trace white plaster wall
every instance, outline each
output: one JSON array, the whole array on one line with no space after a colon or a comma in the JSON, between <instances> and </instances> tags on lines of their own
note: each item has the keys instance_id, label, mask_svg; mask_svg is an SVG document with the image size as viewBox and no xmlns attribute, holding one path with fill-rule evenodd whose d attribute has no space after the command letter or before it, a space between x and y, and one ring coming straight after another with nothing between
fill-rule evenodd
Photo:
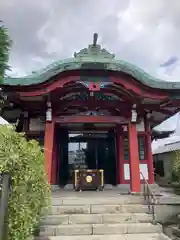
<instances>
[{"instance_id":1,"label":"white plaster wall","mask_svg":"<svg viewBox=\"0 0 180 240\"><path fill-rule=\"evenodd\" d=\"M124 179L126 180L130 180L130 169L129 164L124 164Z\"/></svg>"},{"instance_id":2,"label":"white plaster wall","mask_svg":"<svg viewBox=\"0 0 180 240\"><path fill-rule=\"evenodd\" d=\"M147 164L141 164L140 162L139 166L140 164L139 168L140 166L140 171L143 175L146 180L148 180L148 168ZM140 173L140 179L143 179L142 175Z\"/></svg>"},{"instance_id":3,"label":"white plaster wall","mask_svg":"<svg viewBox=\"0 0 180 240\"><path fill-rule=\"evenodd\" d=\"M139 165L140 169L140 173L141 171L146 180L148 180L148 169L147 164L141 164L141 162ZM124 164L124 179L126 180L130 180L130 165L128 164ZM140 179L143 179L142 176L143 175L140 175Z\"/></svg>"}]
</instances>

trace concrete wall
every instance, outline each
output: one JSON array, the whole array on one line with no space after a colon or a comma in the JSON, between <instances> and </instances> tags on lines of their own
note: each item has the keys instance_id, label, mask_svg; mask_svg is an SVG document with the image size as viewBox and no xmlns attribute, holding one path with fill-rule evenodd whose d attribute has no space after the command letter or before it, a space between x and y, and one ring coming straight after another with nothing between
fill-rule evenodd
<instances>
[{"instance_id":1,"label":"concrete wall","mask_svg":"<svg viewBox=\"0 0 180 240\"><path fill-rule=\"evenodd\" d=\"M171 204L165 205L165 204L160 205L156 205L155 208L156 219L159 223L164 224L171 223L175 216L180 213L180 202L179 205L175 204Z\"/></svg>"},{"instance_id":2,"label":"concrete wall","mask_svg":"<svg viewBox=\"0 0 180 240\"><path fill-rule=\"evenodd\" d=\"M155 205L155 208L156 220L162 224L166 224L172 222L175 216L178 216L176 215L180 214L180 196L176 195L174 196L172 196L160 198L159 203L158 205Z\"/></svg>"},{"instance_id":3,"label":"concrete wall","mask_svg":"<svg viewBox=\"0 0 180 240\"><path fill-rule=\"evenodd\" d=\"M167 153L158 154L153 156L153 160L156 162L159 161L163 161L164 168L164 172L165 174L164 179L168 181L169 180L170 180L172 176L173 160L174 162L173 155L171 152L167 152Z\"/></svg>"}]
</instances>

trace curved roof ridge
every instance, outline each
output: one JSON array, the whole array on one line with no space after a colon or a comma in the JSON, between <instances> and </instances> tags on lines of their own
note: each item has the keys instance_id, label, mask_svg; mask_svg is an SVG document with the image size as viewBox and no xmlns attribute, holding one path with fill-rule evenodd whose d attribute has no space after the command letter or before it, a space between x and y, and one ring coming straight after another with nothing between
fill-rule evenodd
<instances>
[{"instance_id":1,"label":"curved roof ridge","mask_svg":"<svg viewBox=\"0 0 180 240\"><path fill-rule=\"evenodd\" d=\"M106 65L106 70L119 71L126 73L130 75L136 79L141 82L141 83L154 88L169 89L173 89L180 88L180 82L176 81L172 82L165 81L152 76L151 75L135 65L125 61L121 60L111 59L111 61L108 60L110 59L105 58L103 59L99 57L92 56L91 59L87 58L86 59L70 58L65 59L56 61L40 70L31 73L31 74L21 77L8 77L4 79L4 84L13 85L25 85L38 84L44 82L48 80L52 77L64 71L70 70L81 69L82 64L88 63L91 64L95 64L101 63L105 65Z\"/></svg>"},{"instance_id":2,"label":"curved roof ridge","mask_svg":"<svg viewBox=\"0 0 180 240\"><path fill-rule=\"evenodd\" d=\"M26 75L20 76L22 77L11 77L9 76L5 78L7 79L9 78L14 79L18 79L25 78L30 79L35 77L39 77L44 74L48 74L48 72L55 71L56 71L57 66L58 68L63 64L75 62L79 62L75 60L77 59L71 58L66 58L66 59L54 61L53 62L38 70L33 71L30 73ZM151 75L147 72L145 71L141 68L127 61L123 60L118 60L118 59L111 62L114 66L114 64L119 64L121 65L122 73L124 69L125 70L127 71L127 70L132 73L135 71L138 71L141 74L147 77L148 78L153 78L153 80L160 82L165 82L164 80L160 79L157 78ZM94 59L94 62L97 63L101 63L102 61L97 61L97 59ZM103 64L104 63L108 63L110 62L106 59L108 61L103 61ZM134 71L132 71L133 69Z\"/></svg>"}]
</instances>

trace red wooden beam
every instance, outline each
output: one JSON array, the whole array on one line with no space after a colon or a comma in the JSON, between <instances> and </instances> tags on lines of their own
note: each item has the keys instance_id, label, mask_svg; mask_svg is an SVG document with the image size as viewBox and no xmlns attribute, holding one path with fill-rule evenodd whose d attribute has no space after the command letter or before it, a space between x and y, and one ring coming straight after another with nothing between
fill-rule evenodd
<instances>
[{"instance_id":1,"label":"red wooden beam","mask_svg":"<svg viewBox=\"0 0 180 240\"><path fill-rule=\"evenodd\" d=\"M122 123L123 124L127 122L127 119L117 116L63 116L61 117L55 117L54 120L57 123L110 123L108 124L113 123L118 124Z\"/></svg>"},{"instance_id":2,"label":"red wooden beam","mask_svg":"<svg viewBox=\"0 0 180 240\"><path fill-rule=\"evenodd\" d=\"M158 111L166 115L171 116L174 114L173 112L167 109L161 109L161 107Z\"/></svg>"},{"instance_id":3,"label":"red wooden beam","mask_svg":"<svg viewBox=\"0 0 180 240\"><path fill-rule=\"evenodd\" d=\"M40 87L39 89L37 85L32 91L31 87L30 90L27 86L27 91L18 91L21 97L33 97L37 96L46 95L55 90L56 89L62 88L64 85L70 82L75 82L80 80L80 76L65 76L67 77L60 78L57 80L53 82L47 82L43 84L40 84L41 89Z\"/></svg>"},{"instance_id":4,"label":"red wooden beam","mask_svg":"<svg viewBox=\"0 0 180 240\"><path fill-rule=\"evenodd\" d=\"M97 126L93 126L93 130L92 128L88 128L88 126L85 130L81 128L83 127L78 125L76 126L75 124L73 127L69 129L71 133L71 131L75 131L79 132L77 131L87 132L91 130L91 131L96 132L102 132L109 131L109 130L114 128L116 126L111 125L107 126L100 126L102 125ZM29 137L36 137L41 136L43 137L45 133L45 131L30 131L30 130L26 132L26 135Z\"/></svg>"},{"instance_id":5,"label":"red wooden beam","mask_svg":"<svg viewBox=\"0 0 180 240\"><path fill-rule=\"evenodd\" d=\"M54 107L54 109L57 109L63 111L64 108L68 108L68 107L72 108L83 107L88 107L89 110L94 110L99 107L101 109L108 109L106 110L115 109L119 109L120 111L125 110L129 111L132 107L132 103L123 101L115 100L107 101L109 100L95 100L91 101L87 100L72 100L74 101L68 100L62 100L64 101L60 101L60 106L58 107ZM174 112L167 109L164 109L159 106L159 104L155 105L156 104L142 104L137 106L137 110L147 110L151 111L152 110L163 113L170 116L174 114Z\"/></svg>"},{"instance_id":6,"label":"red wooden beam","mask_svg":"<svg viewBox=\"0 0 180 240\"><path fill-rule=\"evenodd\" d=\"M113 73L111 73L110 81L117 84L123 91L123 88L130 92L132 92L142 97L154 99L160 99L164 100L168 98L168 93L165 91L154 89L141 84L138 81L136 82L126 78L127 77L113 76ZM59 77L60 78L53 82L49 82L49 86L47 83L43 86L41 83L41 88L37 88L33 90L28 88L27 87L27 91L19 91L18 93L23 97L38 96L47 94L59 88L63 88L64 85L73 82L79 81L81 76L71 76L69 72L69 76ZM91 79L91 77L88 78Z\"/></svg>"},{"instance_id":7,"label":"red wooden beam","mask_svg":"<svg viewBox=\"0 0 180 240\"><path fill-rule=\"evenodd\" d=\"M176 107L180 107L180 99L175 99L170 102L166 102L166 105L164 101L164 103L162 103L162 108Z\"/></svg>"},{"instance_id":8,"label":"red wooden beam","mask_svg":"<svg viewBox=\"0 0 180 240\"><path fill-rule=\"evenodd\" d=\"M75 108L74 111L58 111L53 115L64 116L68 116L70 115L79 113L81 116L82 114L80 113L84 112L85 112L85 110L78 110L78 112L75 111ZM108 111L110 114L110 115L117 116L126 116L130 113L128 111L124 112L123 113L114 109L108 109ZM88 109L87 111L95 111L95 109ZM107 110L107 109L99 109L102 110Z\"/></svg>"},{"instance_id":9,"label":"red wooden beam","mask_svg":"<svg viewBox=\"0 0 180 240\"><path fill-rule=\"evenodd\" d=\"M127 99L131 99L132 97L132 93L130 93L124 89L120 88L118 87L120 86L112 85L107 85L109 86L105 86L105 87L100 89L101 92L107 93L111 93L117 96L124 97ZM85 85L79 84L78 82L72 85L67 86L69 87L64 87L62 88L62 92L63 96L64 96L69 93L85 92L89 92L89 89L85 87L83 86Z\"/></svg>"},{"instance_id":10,"label":"red wooden beam","mask_svg":"<svg viewBox=\"0 0 180 240\"><path fill-rule=\"evenodd\" d=\"M128 104L131 108L132 104L133 103L129 104L128 102L122 102L118 100L86 100L61 100L63 101L59 101L59 107L65 108L69 106L74 106L87 107L91 108L98 107L114 108L118 108L125 107L125 105L127 109ZM55 108L54 105L53 108Z\"/></svg>"},{"instance_id":11,"label":"red wooden beam","mask_svg":"<svg viewBox=\"0 0 180 240\"><path fill-rule=\"evenodd\" d=\"M156 89L149 88L146 86L140 85L138 81L137 82L127 81L127 79L126 78L118 77L111 77L111 81L122 86L123 87L127 90L133 92L142 97L153 99L159 99L164 100L168 98L168 94L164 91L161 91L161 92Z\"/></svg>"},{"instance_id":12,"label":"red wooden beam","mask_svg":"<svg viewBox=\"0 0 180 240\"><path fill-rule=\"evenodd\" d=\"M58 98L59 99L66 96L66 95L70 94L75 95L80 92L83 93L90 93L89 89L82 86L77 86L79 87L71 87L64 89L63 87L60 91L59 88L57 91L55 90L52 95L52 98L53 100ZM118 97L127 101L132 101L132 98L133 96L129 93L125 91L119 90L112 88L108 87L104 87L106 88L101 88L100 91L101 93L112 94ZM133 99L134 102L136 100L134 99Z\"/></svg>"},{"instance_id":13,"label":"red wooden beam","mask_svg":"<svg viewBox=\"0 0 180 240\"><path fill-rule=\"evenodd\" d=\"M53 108L57 108L63 106L63 107L72 106L98 106L96 107L107 106L116 108L120 108L127 105L132 106L133 102L128 101L112 100L94 100L96 99L90 100L60 100L56 98L57 99L53 99L52 104ZM138 109L157 110L165 110L169 111L170 114L172 112L166 108L180 107L180 100L174 100L172 103L167 106L161 107L160 104L162 103L152 104L143 104L139 103L137 106ZM44 108L46 105L46 103L38 100L30 101L27 97L27 101L22 101L18 104L24 107L35 109L41 107L39 108Z\"/></svg>"},{"instance_id":14,"label":"red wooden beam","mask_svg":"<svg viewBox=\"0 0 180 240\"><path fill-rule=\"evenodd\" d=\"M132 103L126 101L112 100L72 100L74 101L66 100L61 100L61 101L54 103L52 103L53 111L53 112L56 116L57 113L63 114L67 114L64 109L66 108L69 109L88 108L89 111L94 110L98 108L102 110L105 109L113 113L111 114L120 116L122 112L124 114L130 111L132 107ZM144 110L155 111L160 112L169 116L171 116L180 110L178 109L174 111L170 111L169 109L160 107L159 104L140 104L142 105L137 105L137 111L140 112L144 112ZM45 113L45 103L37 101L33 101L29 102L23 102L19 105L21 105L23 109L27 109L29 113ZM179 104L180 106L180 101Z\"/></svg>"}]
</instances>

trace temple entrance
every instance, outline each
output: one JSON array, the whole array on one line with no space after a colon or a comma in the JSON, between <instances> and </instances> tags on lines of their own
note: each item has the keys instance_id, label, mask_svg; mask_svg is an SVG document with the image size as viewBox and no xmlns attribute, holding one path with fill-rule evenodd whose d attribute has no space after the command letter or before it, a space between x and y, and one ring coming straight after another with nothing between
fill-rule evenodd
<instances>
[{"instance_id":1,"label":"temple entrance","mask_svg":"<svg viewBox=\"0 0 180 240\"><path fill-rule=\"evenodd\" d=\"M115 142L113 134L109 133L95 133L87 132L89 133L72 134L68 134L68 138L64 137L60 145L60 156L61 162L60 160L59 182L61 186L65 186L67 184L72 184L72 174L75 169L104 169L104 178L105 184L109 184L116 185L116 165Z\"/></svg>"}]
</instances>

